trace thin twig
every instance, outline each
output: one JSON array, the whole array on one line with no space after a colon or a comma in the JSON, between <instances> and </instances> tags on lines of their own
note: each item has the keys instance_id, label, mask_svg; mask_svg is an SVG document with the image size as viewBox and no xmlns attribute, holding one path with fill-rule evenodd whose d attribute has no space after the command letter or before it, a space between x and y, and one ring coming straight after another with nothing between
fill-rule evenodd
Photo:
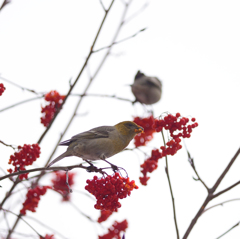
<instances>
[{"instance_id":1,"label":"thin twig","mask_svg":"<svg viewBox=\"0 0 240 239\"><path fill-rule=\"evenodd\" d=\"M11 3L11 0L4 0L1 6L0 7L0 12L3 8L4 7L8 4Z\"/></svg>"},{"instance_id":2,"label":"thin twig","mask_svg":"<svg viewBox=\"0 0 240 239\"><path fill-rule=\"evenodd\" d=\"M222 237L228 233L229 232L236 227L240 225L240 222L237 223L224 233L215 239L218 239Z\"/></svg>"},{"instance_id":3,"label":"thin twig","mask_svg":"<svg viewBox=\"0 0 240 239\"><path fill-rule=\"evenodd\" d=\"M20 181L18 177L14 182L11 188L6 194L0 205L0 211L2 207L6 201L9 197L10 196L12 195L12 192L17 185L19 182L20 184L21 179ZM7 176L6 174L5 176Z\"/></svg>"},{"instance_id":4,"label":"thin twig","mask_svg":"<svg viewBox=\"0 0 240 239\"><path fill-rule=\"evenodd\" d=\"M139 10L125 20L124 23L125 24L132 20L133 19L137 16L148 7L149 3L150 2L146 2Z\"/></svg>"},{"instance_id":5,"label":"thin twig","mask_svg":"<svg viewBox=\"0 0 240 239\"><path fill-rule=\"evenodd\" d=\"M201 216L207 205L213 198L217 198L216 197L214 194L215 191L223 179L240 153L240 148L239 148L229 163L226 168L223 172L219 177L213 187L209 189L208 194L205 200L195 216L192 220L186 232L183 237L183 239L186 239L189 235L194 226L199 218ZM228 190L230 190L232 187L231 185L231 188L229 186ZM217 196L221 195L219 193L215 195L219 195Z\"/></svg>"},{"instance_id":6,"label":"thin twig","mask_svg":"<svg viewBox=\"0 0 240 239\"><path fill-rule=\"evenodd\" d=\"M8 147L10 147L14 150L17 148L11 145L7 144L0 140L0 143Z\"/></svg>"},{"instance_id":7,"label":"thin twig","mask_svg":"<svg viewBox=\"0 0 240 239\"><path fill-rule=\"evenodd\" d=\"M0 78L5 81L23 90L24 90L28 91L37 95L41 94L43 93L39 93L34 90L21 86L20 85L13 82L5 78L0 75Z\"/></svg>"},{"instance_id":8,"label":"thin twig","mask_svg":"<svg viewBox=\"0 0 240 239\"><path fill-rule=\"evenodd\" d=\"M0 112L2 112L9 109L22 104L35 100L40 99L44 97L44 95L40 96L32 98L18 102L12 105L6 107L2 109L0 109Z\"/></svg>"},{"instance_id":9,"label":"thin twig","mask_svg":"<svg viewBox=\"0 0 240 239\"><path fill-rule=\"evenodd\" d=\"M214 194L213 198L215 198L226 192L230 190L236 186L240 184L240 181L237 182L225 189L215 194Z\"/></svg>"},{"instance_id":10,"label":"thin twig","mask_svg":"<svg viewBox=\"0 0 240 239\"><path fill-rule=\"evenodd\" d=\"M218 206L222 206L226 203L234 201L236 201L240 200L240 198L235 198L237 199L233 199L225 201L222 202L217 204L205 209L202 213L202 214L211 209Z\"/></svg>"},{"instance_id":11,"label":"thin twig","mask_svg":"<svg viewBox=\"0 0 240 239\"><path fill-rule=\"evenodd\" d=\"M105 12L106 12L106 9L102 1L103 0L99 0L102 7Z\"/></svg>"},{"instance_id":12,"label":"thin twig","mask_svg":"<svg viewBox=\"0 0 240 239\"><path fill-rule=\"evenodd\" d=\"M75 96L84 97L88 96L92 97L90 96L95 97L104 97L111 98L119 100L126 101L132 103L134 102L131 100L126 98L118 97L115 95L110 95L94 94L72 94L70 95Z\"/></svg>"},{"instance_id":13,"label":"thin twig","mask_svg":"<svg viewBox=\"0 0 240 239\"><path fill-rule=\"evenodd\" d=\"M186 148L186 144L185 146L186 150L187 150L188 158L188 160L196 175L197 175L197 179L196 180L200 181L207 190L208 192L209 190L209 188L208 187L200 177L196 169L195 165L194 160L191 156L187 148Z\"/></svg>"},{"instance_id":14,"label":"thin twig","mask_svg":"<svg viewBox=\"0 0 240 239\"><path fill-rule=\"evenodd\" d=\"M61 237L65 239L66 239L68 238L64 236L58 231L60 230L56 230L50 227L48 226L50 225L45 224L41 221L33 217L28 216L24 216L26 217L32 220L33 220L39 224L43 226L53 232L55 233L53 234L56 234Z\"/></svg>"},{"instance_id":15,"label":"thin twig","mask_svg":"<svg viewBox=\"0 0 240 239\"><path fill-rule=\"evenodd\" d=\"M109 45L98 49L92 52L95 53L105 49L112 47L114 45L116 45L130 39L135 37L136 36L140 33L146 30L146 28L144 28L140 30L136 33L130 36L116 42L114 42Z\"/></svg>"},{"instance_id":16,"label":"thin twig","mask_svg":"<svg viewBox=\"0 0 240 239\"><path fill-rule=\"evenodd\" d=\"M176 228L177 239L179 239L179 232L177 222L176 213L175 202L173 193L170 179L169 170L167 156L165 156L166 167L165 169L167 176L169 186L171 195L173 210L174 216L175 230ZM161 132L164 144L165 148L166 147L165 138L164 139L163 129Z\"/></svg>"},{"instance_id":17,"label":"thin twig","mask_svg":"<svg viewBox=\"0 0 240 239\"><path fill-rule=\"evenodd\" d=\"M71 202L69 202L71 206L72 206L82 215L92 222L97 222L95 221L89 216L82 212L76 205Z\"/></svg>"},{"instance_id":18,"label":"thin twig","mask_svg":"<svg viewBox=\"0 0 240 239\"><path fill-rule=\"evenodd\" d=\"M21 220L27 224L39 237L42 237L42 235L35 230L27 221L23 219L21 214L18 215L9 210L2 208L3 211L10 213L16 216L17 217L17 221L16 220L14 227L10 231L6 239L9 239L10 237L10 236L15 228L16 223L18 221Z\"/></svg>"}]
</instances>

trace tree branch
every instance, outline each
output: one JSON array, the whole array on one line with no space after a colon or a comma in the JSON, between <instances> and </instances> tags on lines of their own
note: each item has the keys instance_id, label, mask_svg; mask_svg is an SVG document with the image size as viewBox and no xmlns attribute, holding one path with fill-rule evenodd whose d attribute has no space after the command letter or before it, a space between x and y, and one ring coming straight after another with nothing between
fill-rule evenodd
<instances>
[{"instance_id":1,"label":"tree branch","mask_svg":"<svg viewBox=\"0 0 240 239\"><path fill-rule=\"evenodd\" d=\"M227 173L234 162L240 153L240 148L239 148L229 163L226 168L223 172L219 177L213 187L209 189L208 194L204 202L190 224L184 236L183 235L183 239L186 239L189 235L194 226L199 218L202 214L205 209L205 208L210 201L214 198L216 198L215 194L214 196L213 194L221 182L224 177ZM218 196L220 195L218 192ZM228 190L230 190L229 188Z\"/></svg>"},{"instance_id":2,"label":"tree branch","mask_svg":"<svg viewBox=\"0 0 240 239\"><path fill-rule=\"evenodd\" d=\"M233 199L225 201L221 203L219 203L210 207L205 209L202 213L202 214L211 209L218 206L223 206L223 204L234 201L240 200L240 198L235 198L237 199Z\"/></svg>"},{"instance_id":3,"label":"tree branch","mask_svg":"<svg viewBox=\"0 0 240 239\"><path fill-rule=\"evenodd\" d=\"M238 226L239 226L240 222L237 223L224 233L215 239L218 239L222 237L232 230L233 229Z\"/></svg>"}]
</instances>

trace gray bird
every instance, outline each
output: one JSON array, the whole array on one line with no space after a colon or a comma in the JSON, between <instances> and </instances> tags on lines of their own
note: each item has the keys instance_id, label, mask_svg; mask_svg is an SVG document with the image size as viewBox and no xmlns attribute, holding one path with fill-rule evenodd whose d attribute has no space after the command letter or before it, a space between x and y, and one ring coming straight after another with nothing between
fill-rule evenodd
<instances>
[{"instance_id":1,"label":"gray bird","mask_svg":"<svg viewBox=\"0 0 240 239\"><path fill-rule=\"evenodd\" d=\"M153 104L159 101L161 97L162 91L162 84L160 80L156 77L151 77L147 76L141 72L139 71L138 71L135 77L134 83L131 86L132 92L136 98L137 99L133 102L139 102L144 104L149 105Z\"/></svg>"}]
</instances>

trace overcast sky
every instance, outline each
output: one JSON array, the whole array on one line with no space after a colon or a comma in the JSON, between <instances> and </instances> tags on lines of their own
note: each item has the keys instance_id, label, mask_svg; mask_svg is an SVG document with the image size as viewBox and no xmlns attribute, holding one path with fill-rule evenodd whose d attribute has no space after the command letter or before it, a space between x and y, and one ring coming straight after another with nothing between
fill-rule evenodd
<instances>
[{"instance_id":1,"label":"overcast sky","mask_svg":"<svg viewBox=\"0 0 240 239\"><path fill-rule=\"evenodd\" d=\"M143 29L148 28L136 36L114 46L109 56L91 85L89 93L112 95L134 100L129 86L133 81L135 74L139 70L150 76L157 76L163 82L163 93L161 101L152 106L156 118L164 112L179 113L185 116L195 117L200 126L193 131L191 138L186 140L187 147L194 159L198 172L209 187L213 185L239 147L240 121L239 105L240 101L240 25L240 3L236 0L224 1L218 0L186 1L134 0L130 6L126 16L129 20L123 26L116 41L127 38ZM99 0L78 1L48 0L12 0L0 13L0 83L4 83L6 90L0 98L0 110L19 101L36 96L31 93L20 89L4 81L4 78L38 92L47 92L55 90L64 95L68 92L70 79L75 80L84 62L102 20L104 13ZM122 200L122 208L103 225L107 228L115 220L121 221L126 218L129 222L126 238L176 238L170 193L165 172L165 160L160 160L158 169L152 174L147 187L141 186L138 179L140 174L139 165L144 161L144 154L138 152L123 152L111 158L111 162L126 169L131 180L135 180L140 188L132 192L131 197ZM179 230L181 238L206 197L206 190L200 183L193 180L194 173L187 160L187 154L183 147L174 157L169 157L169 169L175 200ZM124 120L132 120L134 116L146 116L143 106L137 104L133 106L128 102L98 97L85 97L72 124L62 140L66 140L78 133L100 125L113 125ZM71 205L62 204L58 194L49 191L42 199L36 213L28 213L58 230L69 239L94 238L105 233L104 229L91 223L77 212ZM44 100L40 99L0 112L0 139L8 144L19 145L36 143L45 128L40 124L41 110ZM215 239L230 228L240 220L240 201L235 201L213 209L203 215L190 234L189 239ZM51 129L41 144L41 158L33 165L36 167L44 165L72 114L78 98L71 96ZM124 0L115 0L94 50L109 45L120 22L124 9ZM75 170L78 174L72 197L74 204L85 213L96 219L100 213L93 208L94 201L76 191L84 191L85 180L94 176L81 170ZM88 65L73 92L81 94L98 67L107 49L92 55ZM220 186L219 191L240 180L239 175L240 160L238 159ZM240 190L239 186L211 202L209 206L231 199L240 198ZM7 163L13 150L0 144L1 158L1 167L5 170L10 167ZM22 191L19 199L12 197L8 206L15 205L17 200L22 202L11 210L18 213L26 193ZM152 148L162 146L161 135L157 135L145 150L149 154ZM222 238L227 239L239 238L240 226L236 228ZM58 165L72 165L82 160L73 157L61 161ZM43 234L51 232L28 219L27 221ZM18 232L26 231L33 232L22 222L17 228ZM3 191L12 186L8 179L1 183ZM45 177L40 183L45 186L50 183L51 177ZM65 148L59 147L54 157L64 152ZM106 8L111 1L102 1ZM15 221L15 217L9 217L10 224ZM0 193L1 199L5 193Z\"/></svg>"}]
</instances>

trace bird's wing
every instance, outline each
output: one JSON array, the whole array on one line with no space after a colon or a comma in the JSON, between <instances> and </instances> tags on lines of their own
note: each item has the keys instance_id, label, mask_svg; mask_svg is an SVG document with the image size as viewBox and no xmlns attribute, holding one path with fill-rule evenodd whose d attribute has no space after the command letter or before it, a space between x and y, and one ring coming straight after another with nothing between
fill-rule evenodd
<instances>
[{"instance_id":1,"label":"bird's wing","mask_svg":"<svg viewBox=\"0 0 240 239\"><path fill-rule=\"evenodd\" d=\"M162 85L160 80L158 78L154 77L145 77L144 75L144 77L137 79L134 81L138 81L139 84L143 85L157 87L155 88L161 89Z\"/></svg>"},{"instance_id":2,"label":"bird's wing","mask_svg":"<svg viewBox=\"0 0 240 239\"><path fill-rule=\"evenodd\" d=\"M62 142L58 145L62 145L67 146L69 145L73 142L79 140L79 141L84 140L100 138L107 138L109 137L109 133L115 130L115 127L111 126L101 126L92 129L88 131L83 132L74 136L70 139Z\"/></svg>"}]
</instances>

